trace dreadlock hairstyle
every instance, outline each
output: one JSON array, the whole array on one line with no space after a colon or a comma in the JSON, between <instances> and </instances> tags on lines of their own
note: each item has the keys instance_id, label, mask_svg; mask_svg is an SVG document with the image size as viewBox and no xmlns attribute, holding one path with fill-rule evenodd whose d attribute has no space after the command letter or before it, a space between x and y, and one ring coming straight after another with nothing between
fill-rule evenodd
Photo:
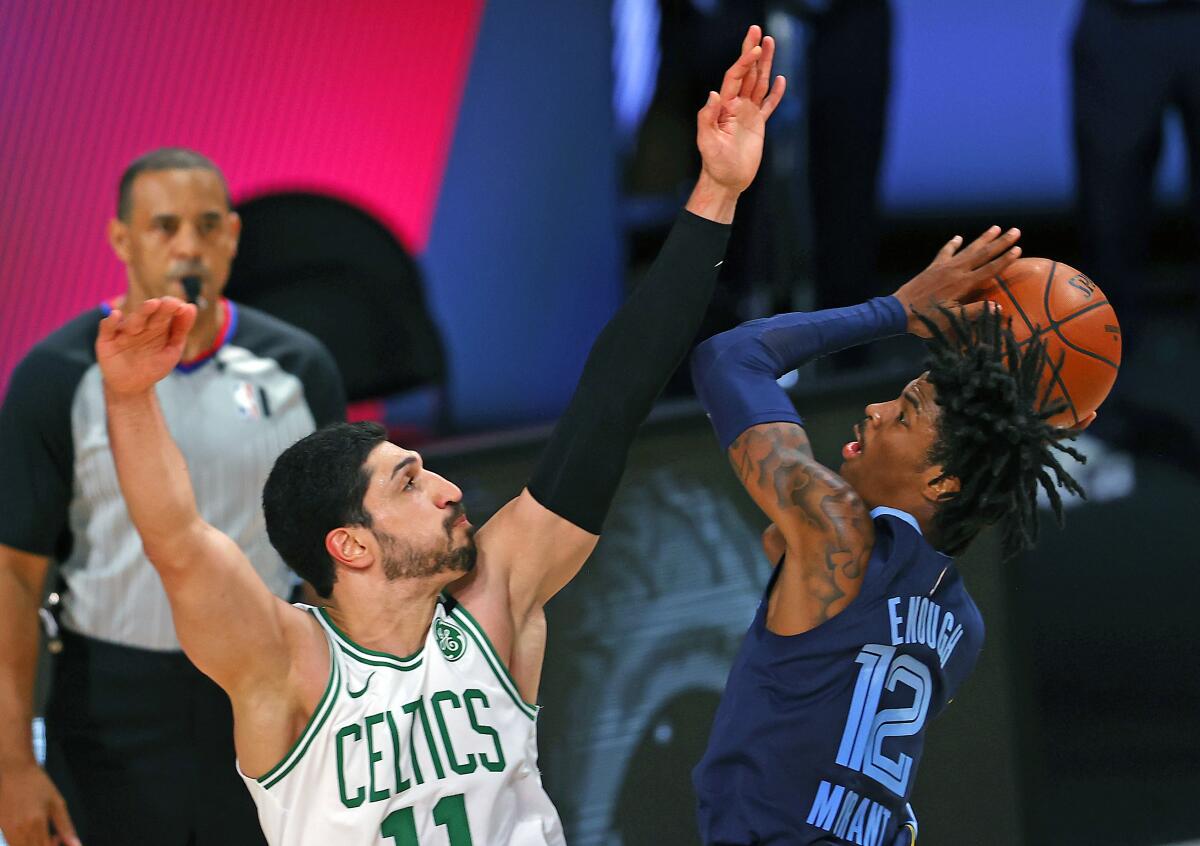
<instances>
[{"instance_id":1,"label":"dreadlock hairstyle","mask_svg":"<svg viewBox=\"0 0 1200 846\"><path fill-rule=\"evenodd\" d=\"M946 330L924 315L918 315L929 332L928 380L935 386L940 413L937 436L928 459L960 482L960 490L944 495L933 519L940 548L951 556L963 551L983 527L999 523L1005 560L1034 545L1038 534L1037 485L1045 490L1059 526L1063 523L1060 488L1086 499L1082 486L1063 469L1054 452L1064 453L1083 463L1086 457L1061 441L1077 434L1050 424L1047 420L1067 407L1064 402L1048 403L1051 386L1038 388L1049 361L1044 343L1036 336L1020 345L997 311L989 310L975 320L939 306Z\"/></svg>"}]
</instances>

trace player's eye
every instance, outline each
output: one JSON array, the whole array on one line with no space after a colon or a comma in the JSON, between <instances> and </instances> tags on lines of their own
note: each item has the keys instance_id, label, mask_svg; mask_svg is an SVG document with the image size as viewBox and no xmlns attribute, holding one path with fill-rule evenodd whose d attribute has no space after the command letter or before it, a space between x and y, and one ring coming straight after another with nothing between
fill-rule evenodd
<instances>
[{"instance_id":1,"label":"player's eye","mask_svg":"<svg viewBox=\"0 0 1200 846\"><path fill-rule=\"evenodd\" d=\"M414 479L410 477L407 481L403 489L403 490L407 491L411 490L415 490Z\"/></svg>"},{"instance_id":2,"label":"player's eye","mask_svg":"<svg viewBox=\"0 0 1200 846\"><path fill-rule=\"evenodd\" d=\"M900 423L907 425L905 413L902 409L898 418Z\"/></svg>"}]
</instances>

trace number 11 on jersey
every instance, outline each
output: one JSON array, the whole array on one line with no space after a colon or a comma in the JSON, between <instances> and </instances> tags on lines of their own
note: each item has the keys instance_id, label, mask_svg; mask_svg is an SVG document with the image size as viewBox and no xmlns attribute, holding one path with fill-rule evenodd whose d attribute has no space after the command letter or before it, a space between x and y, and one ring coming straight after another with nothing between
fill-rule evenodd
<instances>
[{"instance_id":1,"label":"number 11 on jersey","mask_svg":"<svg viewBox=\"0 0 1200 846\"><path fill-rule=\"evenodd\" d=\"M466 813L465 799L463 794L455 794L442 797L433 808L433 818L436 826L445 826L447 830L450 846L473 846L471 835ZM420 846L415 823L413 807L409 806L392 812L384 819L380 834L386 838L391 838L393 846Z\"/></svg>"}]
</instances>

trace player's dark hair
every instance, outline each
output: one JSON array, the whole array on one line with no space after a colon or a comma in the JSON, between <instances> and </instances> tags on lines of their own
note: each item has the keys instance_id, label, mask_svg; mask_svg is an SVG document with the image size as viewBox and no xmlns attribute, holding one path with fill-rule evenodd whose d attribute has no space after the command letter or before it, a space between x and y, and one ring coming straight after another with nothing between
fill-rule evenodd
<instances>
[{"instance_id":1,"label":"player's dark hair","mask_svg":"<svg viewBox=\"0 0 1200 846\"><path fill-rule=\"evenodd\" d=\"M117 215L120 220L128 223L132 210L132 187L135 180L142 173L169 170L180 170L197 169L210 171L216 174L224 191L227 208L232 206L228 187L224 177L219 168L207 157L190 149L174 147L166 147L153 150L139 157L129 164L121 176L118 187L117 206Z\"/></svg>"},{"instance_id":2,"label":"player's dark hair","mask_svg":"<svg viewBox=\"0 0 1200 846\"><path fill-rule=\"evenodd\" d=\"M1038 535L1037 486L1045 490L1057 522L1062 525L1062 501L1058 487L1086 499L1082 486L1064 470L1054 452L1065 453L1082 462L1087 459L1062 441L1075 435L1047 421L1066 407L1064 402L1048 403L1050 388L1039 388L1043 373L1051 363L1042 340L1035 338L1020 346L999 313L991 311L971 321L950 310L941 310L949 325L946 331L922 315L921 320L933 335L929 342L928 379L935 387L940 413L937 435L928 460L959 480L960 490L944 495L933 520L939 549L953 556L963 551L985 525L999 524L1002 535L1002 553L1006 559L1033 545Z\"/></svg>"},{"instance_id":3,"label":"player's dark hair","mask_svg":"<svg viewBox=\"0 0 1200 846\"><path fill-rule=\"evenodd\" d=\"M332 424L312 433L291 446L276 459L263 489L263 505L268 537L287 565L326 599L330 596L336 579L334 565L325 547L326 534L336 528L346 525L371 526L372 520L363 503L370 479L365 463L372 450L386 439L386 431L380 424L370 422Z\"/></svg>"}]
</instances>

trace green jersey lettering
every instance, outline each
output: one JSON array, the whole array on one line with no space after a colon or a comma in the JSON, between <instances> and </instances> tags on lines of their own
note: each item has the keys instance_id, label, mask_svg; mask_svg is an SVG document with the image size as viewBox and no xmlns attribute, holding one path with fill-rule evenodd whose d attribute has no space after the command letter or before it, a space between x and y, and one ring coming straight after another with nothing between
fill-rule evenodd
<instances>
[{"instance_id":1,"label":"green jersey lettering","mask_svg":"<svg viewBox=\"0 0 1200 846\"><path fill-rule=\"evenodd\" d=\"M461 708L460 700L452 691L441 690L435 693L431 698L431 702L434 713L451 767L456 774L465 775L474 772L477 768L476 756L472 754L467 754L465 763L460 763L454 750L450 734L447 728L444 715L441 706L442 702L449 702L453 708L457 709Z\"/></svg>"},{"instance_id":2,"label":"green jersey lettering","mask_svg":"<svg viewBox=\"0 0 1200 846\"><path fill-rule=\"evenodd\" d=\"M497 756L493 759L482 753L479 754L479 758L484 767L491 772L502 772L505 767L505 758L498 732L491 726L481 724L472 702L477 701L481 703L482 708L486 709L490 707L485 693L478 689L472 688L464 692L463 699L469 718L472 727L478 734L491 737Z\"/></svg>"},{"instance_id":3,"label":"green jersey lettering","mask_svg":"<svg viewBox=\"0 0 1200 846\"><path fill-rule=\"evenodd\" d=\"M411 782L402 776L401 767L400 737L392 714L389 710L385 715L392 741L395 782L395 793L398 794L410 789ZM413 764L416 768L415 754Z\"/></svg>"},{"instance_id":4,"label":"green jersey lettering","mask_svg":"<svg viewBox=\"0 0 1200 846\"><path fill-rule=\"evenodd\" d=\"M443 779L445 775L444 767L440 759L439 751L433 736L424 704L424 697L418 697L417 699L404 705L402 709L404 713L413 714L413 726L419 718L438 780ZM414 746L412 750L414 761L414 770L416 770L416 751ZM421 783L419 773L417 774L418 783ZM412 734L410 730L410 745L412 742Z\"/></svg>"},{"instance_id":5,"label":"green jersey lettering","mask_svg":"<svg viewBox=\"0 0 1200 846\"><path fill-rule=\"evenodd\" d=\"M385 719L385 713L376 713L368 716L365 720L365 730L367 741L369 758L368 763L370 791L369 798L371 803L386 800L389 796L389 790L376 790L376 764L383 760L383 751L376 751L374 742L373 727L383 723Z\"/></svg>"},{"instance_id":6,"label":"green jersey lettering","mask_svg":"<svg viewBox=\"0 0 1200 846\"><path fill-rule=\"evenodd\" d=\"M343 744L345 738L352 737L355 742L361 741L362 732L358 724L350 724L342 728L337 732L335 741L339 795L342 804L348 808L355 808L362 804L365 798L365 787L359 787L353 797L347 795L344 772L344 759Z\"/></svg>"}]
</instances>

